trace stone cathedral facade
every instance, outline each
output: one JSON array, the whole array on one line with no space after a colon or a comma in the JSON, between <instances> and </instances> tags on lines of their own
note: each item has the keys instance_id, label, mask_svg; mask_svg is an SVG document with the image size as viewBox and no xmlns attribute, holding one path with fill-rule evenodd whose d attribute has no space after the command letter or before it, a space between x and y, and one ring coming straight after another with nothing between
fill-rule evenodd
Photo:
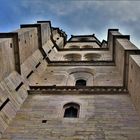
<instances>
[{"instance_id":1,"label":"stone cathedral facade","mask_svg":"<svg viewBox=\"0 0 140 140\"><path fill-rule=\"evenodd\" d=\"M103 40L102 43L94 34L90 35L72 35L68 41L66 33L58 28L52 27L50 21L39 21L35 24L27 24L21 25L20 29L13 32L5 33L0 33L0 139L3 140L140 140L140 51L135 45L130 42L130 36L121 34L118 29L109 29L107 41Z\"/></svg>"}]
</instances>

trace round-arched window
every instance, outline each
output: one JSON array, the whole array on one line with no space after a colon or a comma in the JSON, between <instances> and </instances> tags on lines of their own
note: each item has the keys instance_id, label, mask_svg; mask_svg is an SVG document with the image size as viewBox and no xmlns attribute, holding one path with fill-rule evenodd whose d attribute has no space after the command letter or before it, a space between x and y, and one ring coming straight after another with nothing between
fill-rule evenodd
<instances>
[{"instance_id":1,"label":"round-arched window","mask_svg":"<svg viewBox=\"0 0 140 140\"><path fill-rule=\"evenodd\" d=\"M86 86L86 80L80 79L76 81L75 85L78 86Z\"/></svg>"},{"instance_id":2,"label":"round-arched window","mask_svg":"<svg viewBox=\"0 0 140 140\"><path fill-rule=\"evenodd\" d=\"M80 61L81 59L81 55L80 54L72 53L73 54L68 54L64 55L64 59L68 60L69 61Z\"/></svg>"},{"instance_id":3,"label":"round-arched window","mask_svg":"<svg viewBox=\"0 0 140 140\"><path fill-rule=\"evenodd\" d=\"M84 55L85 59L89 61L96 60L100 59L101 55L97 53L89 53Z\"/></svg>"}]
</instances>

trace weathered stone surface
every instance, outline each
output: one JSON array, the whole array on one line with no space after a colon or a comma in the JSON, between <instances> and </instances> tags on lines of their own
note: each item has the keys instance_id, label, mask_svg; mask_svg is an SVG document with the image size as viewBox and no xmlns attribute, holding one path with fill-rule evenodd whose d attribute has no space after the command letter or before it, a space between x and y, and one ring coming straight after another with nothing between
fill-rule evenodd
<instances>
[{"instance_id":1,"label":"weathered stone surface","mask_svg":"<svg viewBox=\"0 0 140 140\"><path fill-rule=\"evenodd\" d=\"M129 96L127 95L92 95L74 96L68 95L64 96L58 95L51 96L47 95L29 95L22 107L18 112L14 120L3 135L3 138L12 139L14 140L19 139L25 139L23 140L32 139L42 140L49 139L51 140L56 139L68 139L72 140L77 139L83 140L87 139L112 140L129 140L131 135L131 140L136 140L140 139L140 121L138 116L133 105ZM80 104L80 111L79 118L63 118L63 105L68 102L76 102ZM47 120L47 123L42 123L43 118Z\"/></svg>"},{"instance_id":2,"label":"weathered stone surface","mask_svg":"<svg viewBox=\"0 0 140 140\"><path fill-rule=\"evenodd\" d=\"M49 21L41 21L36 24L30 24L21 26L21 29L16 30L15 33L4 33L0 34L0 138L3 140L72 140L140 140L140 120L138 113L140 114L140 97L139 93L140 89L140 79L139 75L140 71L140 51L129 40L129 36L121 34L118 29L108 29L108 40L100 42L95 35L72 36L68 41L66 41L67 35L61 29L52 27ZM68 103L76 103L80 107L77 118L64 118L64 113L67 106L63 106ZM84 85L80 86L76 86L77 80L86 82L86 89ZM44 86L44 88L40 88L39 86Z\"/></svg>"}]
</instances>

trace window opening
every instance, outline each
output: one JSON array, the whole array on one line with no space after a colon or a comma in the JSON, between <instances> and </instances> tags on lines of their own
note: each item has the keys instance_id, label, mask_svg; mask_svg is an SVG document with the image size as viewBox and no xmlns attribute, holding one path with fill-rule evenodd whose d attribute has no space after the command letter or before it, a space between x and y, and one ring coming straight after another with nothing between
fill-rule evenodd
<instances>
[{"instance_id":1,"label":"window opening","mask_svg":"<svg viewBox=\"0 0 140 140\"><path fill-rule=\"evenodd\" d=\"M67 118L77 118L79 116L79 112L80 106L78 104L74 103L69 103L65 105L64 108L65 109L64 113L64 117Z\"/></svg>"},{"instance_id":2,"label":"window opening","mask_svg":"<svg viewBox=\"0 0 140 140\"><path fill-rule=\"evenodd\" d=\"M77 80L75 85L78 86L86 86L86 80L80 79L81 80Z\"/></svg>"}]
</instances>

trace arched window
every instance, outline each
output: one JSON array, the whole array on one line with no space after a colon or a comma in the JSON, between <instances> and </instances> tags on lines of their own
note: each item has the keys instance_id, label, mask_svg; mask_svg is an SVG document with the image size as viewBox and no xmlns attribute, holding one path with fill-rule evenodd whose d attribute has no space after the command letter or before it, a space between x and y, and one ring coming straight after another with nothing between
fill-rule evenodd
<instances>
[{"instance_id":1,"label":"arched window","mask_svg":"<svg viewBox=\"0 0 140 140\"><path fill-rule=\"evenodd\" d=\"M69 103L65 105L64 105L63 109L64 107L64 117L67 118L75 118L79 117L79 111L80 107L79 104L73 103Z\"/></svg>"},{"instance_id":2,"label":"arched window","mask_svg":"<svg viewBox=\"0 0 140 140\"><path fill-rule=\"evenodd\" d=\"M81 80L77 80L75 85L78 86L86 86L86 80L80 79Z\"/></svg>"},{"instance_id":3,"label":"arched window","mask_svg":"<svg viewBox=\"0 0 140 140\"><path fill-rule=\"evenodd\" d=\"M81 59L81 55L76 53L70 53L72 54L67 54L63 56L65 60L72 61L80 61Z\"/></svg>"},{"instance_id":4,"label":"arched window","mask_svg":"<svg viewBox=\"0 0 140 140\"><path fill-rule=\"evenodd\" d=\"M85 54L84 56L86 60L90 61L95 60L99 60L101 56L101 54L95 53L87 53L89 54Z\"/></svg>"}]
</instances>

